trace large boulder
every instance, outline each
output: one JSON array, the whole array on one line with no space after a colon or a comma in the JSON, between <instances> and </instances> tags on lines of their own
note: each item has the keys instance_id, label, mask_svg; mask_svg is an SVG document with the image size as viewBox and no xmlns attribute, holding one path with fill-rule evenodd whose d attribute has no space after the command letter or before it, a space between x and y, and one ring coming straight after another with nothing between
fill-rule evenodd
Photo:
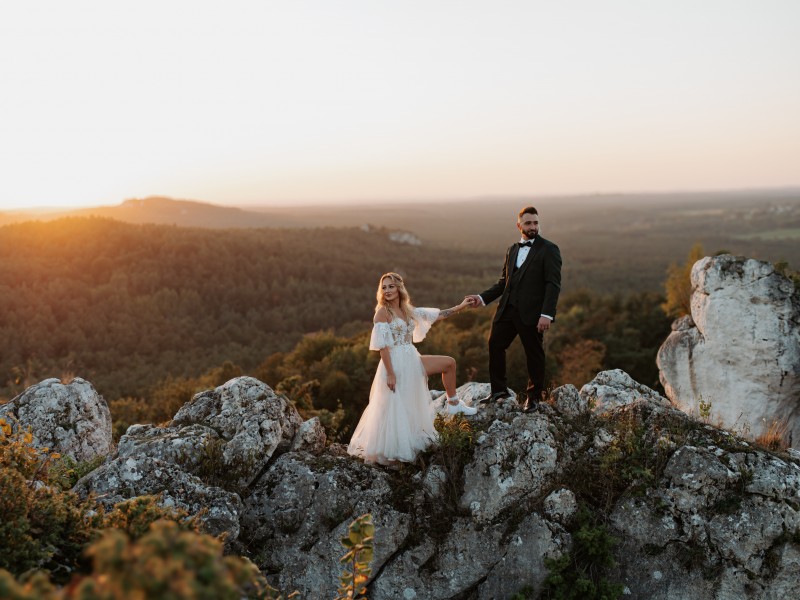
<instances>
[{"instance_id":1,"label":"large boulder","mask_svg":"<svg viewBox=\"0 0 800 600\"><path fill-rule=\"evenodd\" d=\"M161 504L178 506L193 514L205 508L202 518L210 532L217 533L225 532L229 541L235 540L239 533L239 518L242 508L240 496L277 454L288 451L292 447L319 453L324 445L325 438L318 421L309 421L305 427L294 406L263 383L251 377L237 377L214 389L199 393L180 409L169 426L132 425L120 440L118 451L111 462L79 481L74 490L83 496L93 491L108 505L139 495L161 494Z\"/></svg>"},{"instance_id":2,"label":"large boulder","mask_svg":"<svg viewBox=\"0 0 800 600\"><path fill-rule=\"evenodd\" d=\"M32 386L6 404L0 406L0 418L5 418L13 427L30 428L33 436L33 443L36 447L49 449L78 461L88 461L98 457L108 455L113 449L111 416L107 403L90 382L77 378L66 384L55 378L50 378Z\"/></svg>"},{"instance_id":3,"label":"large boulder","mask_svg":"<svg viewBox=\"0 0 800 600\"><path fill-rule=\"evenodd\" d=\"M299 590L303 597L329 598L335 595L339 575L343 568L338 560L345 551L339 540L346 535L349 524L362 514L371 513L375 524L375 552L371 567L374 573L380 572L383 564L397 552L409 534L410 515L392 505L397 492L389 474L383 469L366 465L350 457L317 457L305 452L291 452L282 455L257 482L246 500L241 522L243 530L242 541L252 548L258 548L256 560L268 573L280 572L274 583L282 590Z\"/></svg>"},{"instance_id":4,"label":"large boulder","mask_svg":"<svg viewBox=\"0 0 800 600\"><path fill-rule=\"evenodd\" d=\"M633 380L628 374L620 369L599 372L594 379L583 386L580 392L580 397L584 404L592 408L596 412L602 414L619 407L629 405L644 400L666 407L670 406L669 401L650 388Z\"/></svg>"},{"instance_id":5,"label":"large boulder","mask_svg":"<svg viewBox=\"0 0 800 600\"><path fill-rule=\"evenodd\" d=\"M677 320L670 335L659 350L657 358L661 380L668 398L689 410L699 410L701 401L711 412L711 418L726 427L759 435L775 424L786 424L795 445L800 443L800 292L791 280L777 272L770 263L728 255L702 258L692 268L691 316Z\"/></svg>"},{"instance_id":6,"label":"large boulder","mask_svg":"<svg viewBox=\"0 0 800 600\"><path fill-rule=\"evenodd\" d=\"M213 430L221 439L220 458L223 468L228 467L240 474L240 485L249 485L273 456L289 450L303 421L293 404L277 394L266 384L252 377L237 377L214 389L199 393L177 412L172 422L172 427L182 429L187 435L196 436L196 426ZM319 439L319 428L312 428L312 432L304 430L303 437Z\"/></svg>"},{"instance_id":7,"label":"large boulder","mask_svg":"<svg viewBox=\"0 0 800 600\"><path fill-rule=\"evenodd\" d=\"M416 545L397 555L383 570L370 589L370 597L375 600L414 599L441 599L462 597L510 599L527 586L539 588L548 574L544 561L548 558L557 558L570 548L570 536L560 526L547 522L538 514L527 515L510 533L506 523L481 525L468 518L456 519L451 530L442 542L435 544L430 537L425 537Z\"/></svg>"},{"instance_id":8,"label":"large boulder","mask_svg":"<svg viewBox=\"0 0 800 600\"><path fill-rule=\"evenodd\" d=\"M540 493L557 469L558 450L548 418L542 414L518 414L509 420L495 420L486 432L478 435L474 458L464 469L464 493L460 500L461 507L469 511L474 519L484 522L492 520L504 510L519 503L522 498Z\"/></svg>"},{"instance_id":9,"label":"large boulder","mask_svg":"<svg viewBox=\"0 0 800 600\"><path fill-rule=\"evenodd\" d=\"M800 469L798 465L758 451L728 452L714 445L684 446L674 452L664 470L663 479L644 496L625 497L616 505L611 516L612 526L620 542L618 575L627 585L630 597L655 599L690 598L701 600L796 597L797 581L800 576L800 546L796 543L800 528Z\"/></svg>"},{"instance_id":10,"label":"large boulder","mask_svg":"<svg viewBox=\"0 0 800 600\"><path fill-rule=\"evenodd\" d=\"M239 520L242 510L242 502L237 494L215 486L207 485L197 477L187 473L174 464L143 455L116 458L93 471L77 482L72 490L84 499L92 492L105 507L110 508L122 501L139 496L148 495L158 496L160 505L186 510L190 514L199 514L206 531L215 535L226 534L227 541L235 540L239 534Z\"/></svg>"}]
</instances>

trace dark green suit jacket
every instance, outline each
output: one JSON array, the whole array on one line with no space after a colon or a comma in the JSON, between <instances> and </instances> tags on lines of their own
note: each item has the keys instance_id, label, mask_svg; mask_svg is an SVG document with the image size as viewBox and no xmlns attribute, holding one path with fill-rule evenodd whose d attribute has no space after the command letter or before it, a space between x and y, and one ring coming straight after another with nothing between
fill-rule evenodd
<instances>
[{"instance_id":1,"label":"dark green suit jacket","mask_svg":"<svg viewBox=\"0 0 800 600\"><path fill-rule=\"evenodd\" d=\"M537 235L533 244L516 280L516 303L522 322L527 325L535 325L543 313L555 319L561 284L561 271L562 261L559 246ZM513 243L507 250L501 275L499 281L479 295L487 305L499 297L500 301L494 320L499 319L509 300L511 279L514 272L519 246Z\"/></svg>"}]
</instances>

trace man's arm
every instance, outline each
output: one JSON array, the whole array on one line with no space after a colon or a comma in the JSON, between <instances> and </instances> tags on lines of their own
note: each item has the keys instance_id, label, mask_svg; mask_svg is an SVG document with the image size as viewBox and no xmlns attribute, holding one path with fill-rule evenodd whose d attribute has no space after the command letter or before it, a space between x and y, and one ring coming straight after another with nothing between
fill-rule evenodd
<instances>
[{"instance_id":1,"label":"man's arm","mask_svg":"<svg viewBox=\"0 0 800 600\"><path fill-rule=\"evenodd\" d=\"M487 305L502 295L505 288L508 274L507 270L509 261L509 255L511 248L508 249L506 253L500 278L496 283L486 290L479 294L481 302L485 305Z\"/></svg>"},{"instance_id":2,"label":"man's arm","mask_svg":"<svg viewBox=\"0 0 800 600\"><path fill-rule=\"evenodd\" d=\"M548 249L544 262L544 300L541 312L544 315L550 316L554 319L556 314L557 304L561 286L561 274L562 260L558 246L553 243Z\"/></svg>"}]
</instances>

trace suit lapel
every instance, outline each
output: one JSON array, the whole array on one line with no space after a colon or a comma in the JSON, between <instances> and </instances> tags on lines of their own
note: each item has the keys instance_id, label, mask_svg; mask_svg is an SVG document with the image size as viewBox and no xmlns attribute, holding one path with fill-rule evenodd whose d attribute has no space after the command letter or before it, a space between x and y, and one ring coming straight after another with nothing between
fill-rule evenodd
<instances>
[{"instance_id":1,"label":"suit lapel","mask_svg":"<svg viewBox=\"0 0 800 600\"><path fill-rule=\"evenodd\" d=\"M517 257L519 250L519 246L515 243L510 249L508 255L508 263L506 267L507 279L507 283L506 287L508 287L508 283L513 275L514 269L516 265Z\"/></svg>"}]
</instances>

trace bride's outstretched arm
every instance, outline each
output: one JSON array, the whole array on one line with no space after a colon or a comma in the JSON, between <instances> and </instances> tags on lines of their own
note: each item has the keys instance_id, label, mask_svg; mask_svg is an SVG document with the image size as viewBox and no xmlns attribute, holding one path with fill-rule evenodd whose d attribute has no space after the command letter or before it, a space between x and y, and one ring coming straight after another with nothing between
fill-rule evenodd
<instances>
[{"instance_id":1,"label":"bride's outstretched arm","mask_svg":"<svg viewBox=\"0 0 800 600\"><path fill-rule=\"evenodd\" d=\"M465 308L472 306L471 302L466 297L459 305L446 309L442 309L439 313L438 318L434 322L445 319L459 312Z\"/></svg>"}]
</instances>

